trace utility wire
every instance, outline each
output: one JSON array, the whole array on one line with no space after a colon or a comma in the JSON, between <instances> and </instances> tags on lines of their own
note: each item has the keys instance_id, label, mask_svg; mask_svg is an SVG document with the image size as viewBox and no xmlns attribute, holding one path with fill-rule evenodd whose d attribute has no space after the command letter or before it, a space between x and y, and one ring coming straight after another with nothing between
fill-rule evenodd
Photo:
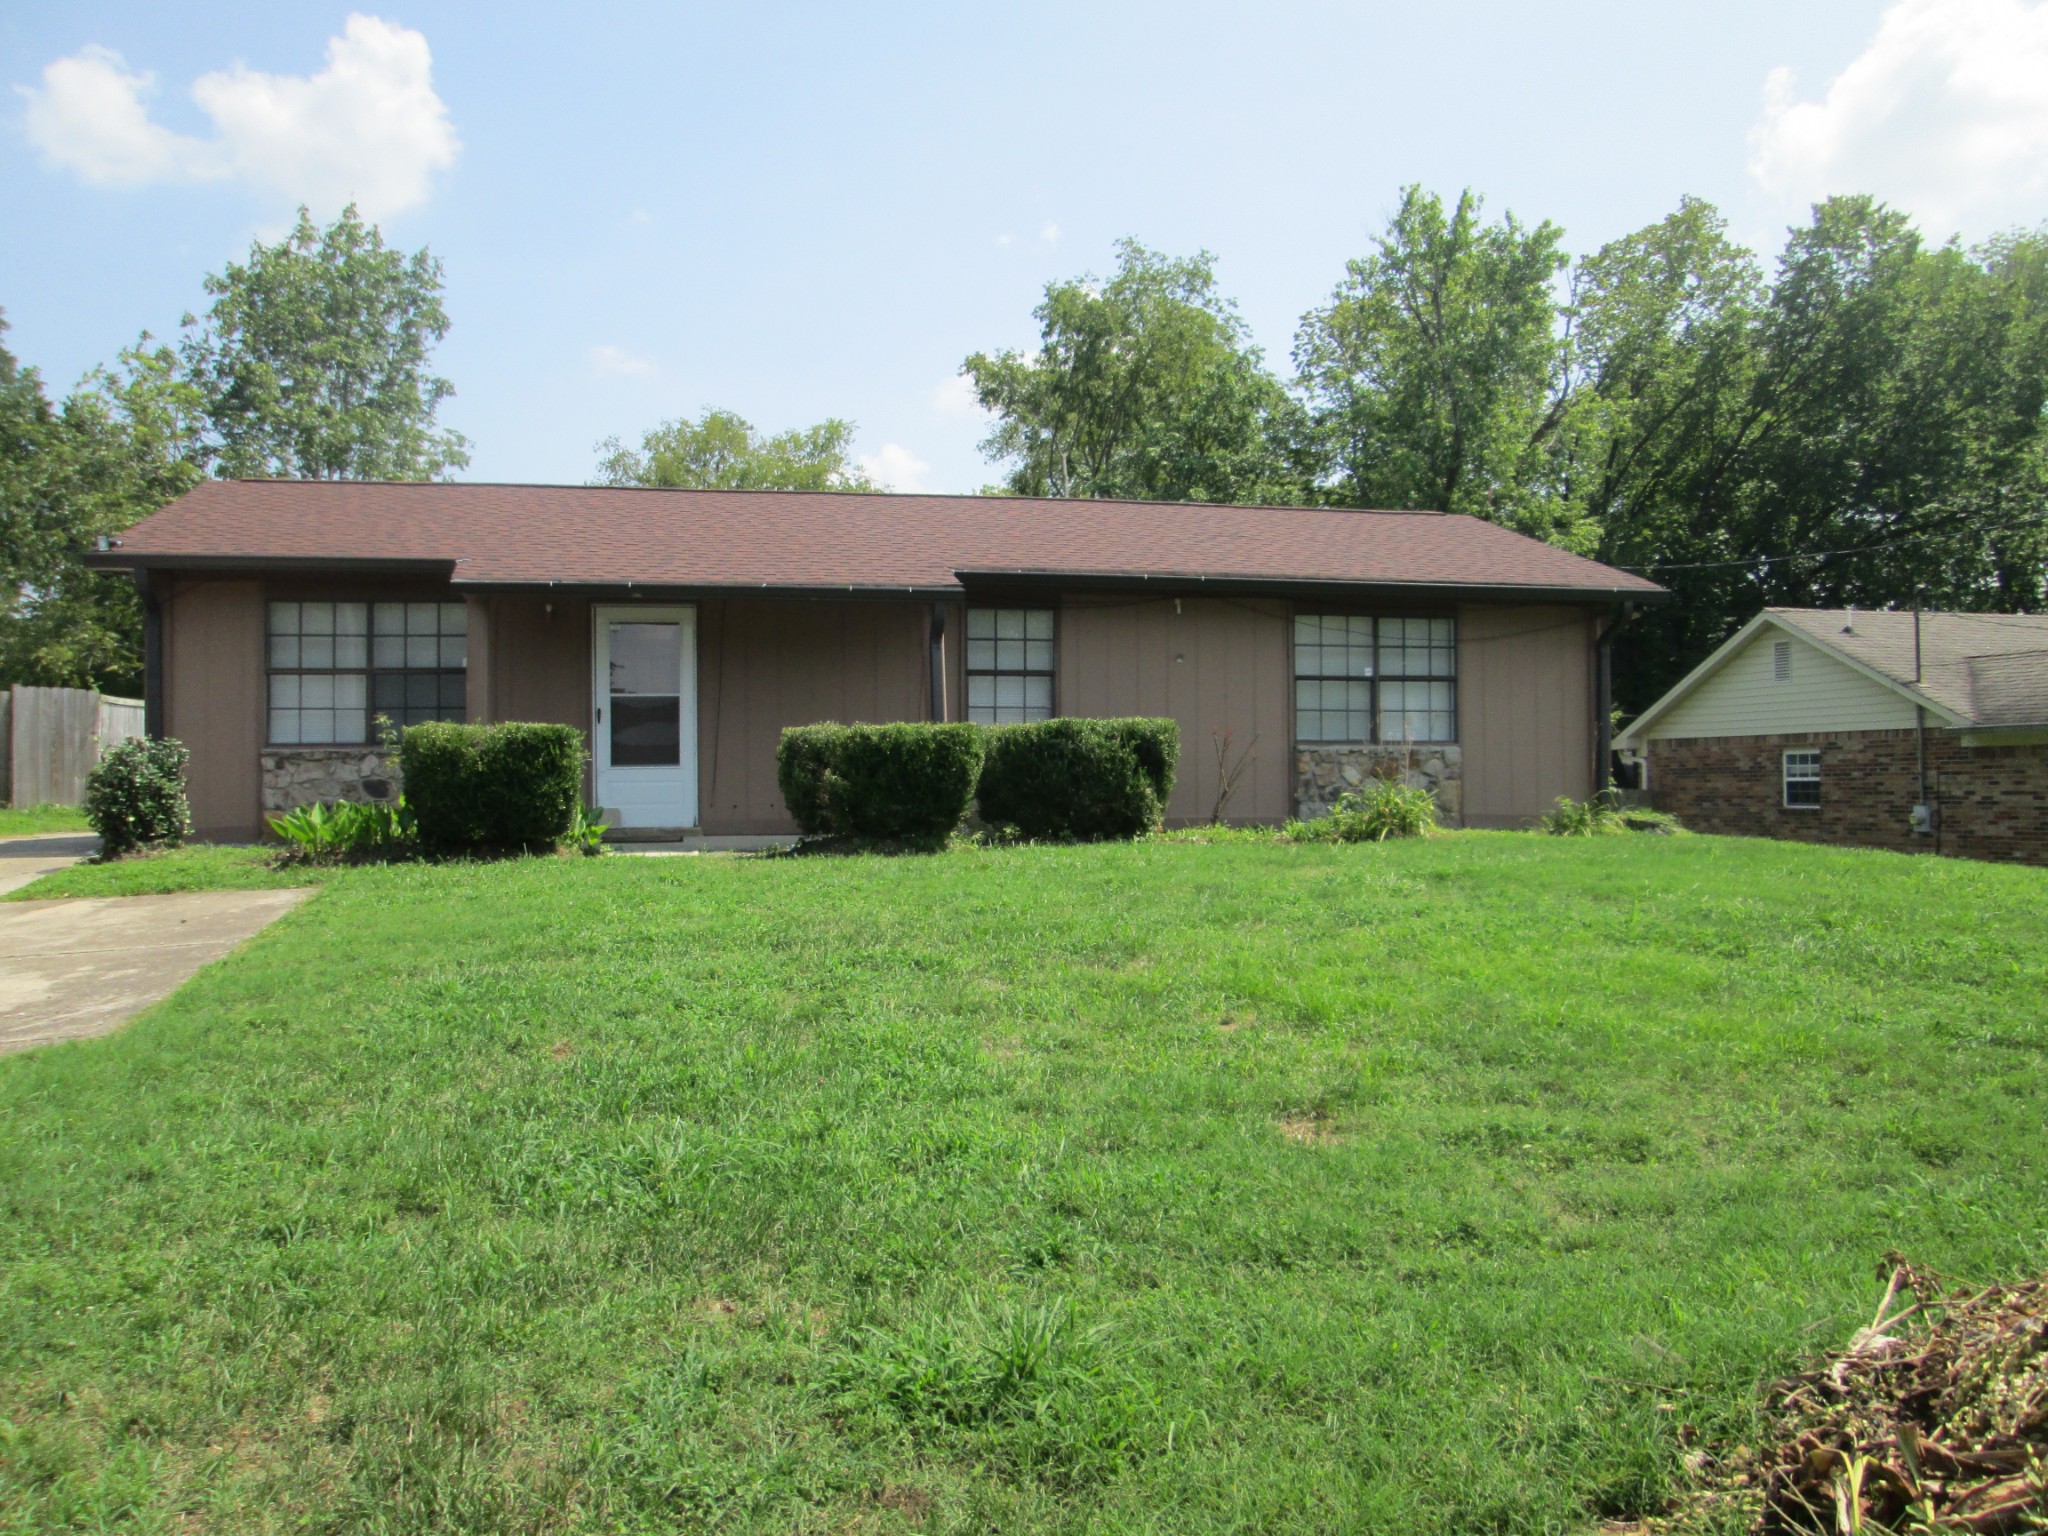
<instances>
[{"instance_id":1,"label":"utility wire","mask_svg":"<svg viewBox=\"0 0 2048 1536\"><path fill-rule=\"evenodd\" d=\"M1620 562L1608 562L1616 568L1646 575L1653 572L1720 569L1826 559L1844 555L1867 553L1956 531L1954 524L1944 526L1920 529L1868 544L1837 549L1763 555L1716 561L1632 565ZM2017 523L1987 531L1994 533L2010 533L2043 526L2043 519L2027 519Z\"/></svg>"}]
</instances>

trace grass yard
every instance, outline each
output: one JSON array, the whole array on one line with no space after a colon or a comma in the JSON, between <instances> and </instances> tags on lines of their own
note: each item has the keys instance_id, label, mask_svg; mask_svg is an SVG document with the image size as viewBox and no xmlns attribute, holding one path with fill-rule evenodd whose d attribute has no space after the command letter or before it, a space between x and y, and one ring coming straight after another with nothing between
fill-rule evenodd
<instances>
[{"instance_id":1,"label":"grass yard","mask_svg":"<svg viewBox=\"0 0 2048 1536\"><path fill-rule=\"evenodd\" d=\"M0 838L58 832L89 832L91 827L81 807L45 803L26 807L0 806Z\"/></svg>"},{"instance_id":2,"label":"grass yard","mask_svg":"<svg viewBox=\"0 0 2048 1536\"><path fill-rule=\"evenodd\" d=\"M0 1059L0 1531L1570 1532L1654 1510L1678 1482L1683 1435L1745 1435L1756 1383L1868 1321L1886 1249L1971 1278L2048 1269L2048 873L1762 842L1476 834L1381 847L1152 844L899 858L566 860L356 870L115 1037Z\"/></svg>"}]
</instances>

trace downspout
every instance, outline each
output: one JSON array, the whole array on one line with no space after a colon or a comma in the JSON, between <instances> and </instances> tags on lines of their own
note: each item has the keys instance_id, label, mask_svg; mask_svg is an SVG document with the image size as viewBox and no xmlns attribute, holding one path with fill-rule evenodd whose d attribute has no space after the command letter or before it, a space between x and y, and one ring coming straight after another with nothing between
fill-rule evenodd
<instances>
[{"instance_id":1,"label":"downspout","mask_svg":"<svg viewBox=\"0 0 2048 1536\"><path fill-rule=\"evenodd\" d=\"M1939 854L1937 814L1928 797L1925 706L1916 701L1916 769L1917 791L1915 806L1909 820L1914 832L1924 836L1932 832L1936 837L1935 850ZM1917 691L1923 679L1920 589L1917 585L1914 591L1913 622L1914 657L1914 683Z\"/></svg>"},{"instance_id":2,"label":"downspout","mask_svg":"<svg viewBox=\"0 0 2048 1536\"><path fill-rule=\"evenodd\" d=\"M935 601L932 606L929 628L930 702L930 719L943 723L947 718L945 676L945 608L943 603Z\"/></svg>"},{"instance_id":3,"label":"downspout","mask_svg":"<svg viewBox=\"0 0 2048 1536\"><path fill-rule=\"evenodd\" d=\"M1612 727L1612 643L1615 635L1631 621L1635 610L1634 602L1623 602L1599 632L1596 642L1595 739L1596 744L1594 798L1606 797L1611 787Z\"/></svg>"},{"instance_id":4,"label":"downspout","mask_svg":"<svg viewBox=\"0 0 2048 1536\"><path fill-rule=\"evenodd\" d=\"M151 588L148 571L138 567L131 574L143 608L144 735L151 739L162 739L166 733L163 669L163 619L161 598Z\"/></svg>"}]
</instances>

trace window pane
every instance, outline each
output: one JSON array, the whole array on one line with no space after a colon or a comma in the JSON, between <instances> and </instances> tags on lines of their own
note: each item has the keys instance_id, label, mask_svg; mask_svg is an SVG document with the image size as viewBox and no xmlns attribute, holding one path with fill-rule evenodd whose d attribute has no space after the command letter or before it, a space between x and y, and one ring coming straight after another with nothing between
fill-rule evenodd
<instances>
[{"instance_id":1,"label":"window pane","mask_svg":"<svg viewBox=\"0 0 2048 1536\"><path fill-rule=\"evenodd\" d=\"M301 604L301 629L304 634L311 635L318 634L331 635L334 631L334 605L330 602L309 602Z\"/></svg>"},{"instance_id":2,"label":"window pane","mask_svg":"<svg viewBox=\"0 0 2048 1536\"><path fill-rule=\"evenodd\" d=\"M363 603L338 603L334 605L335 617L335 633L339 635L364 635L367 630L367 605Z\"/></svg>"},{"instance_id":3,"label":"window pane","mask_svg":"<svg viewBox=\"0 0 2048 1536\"><path fill-rule=\"evenodd\" d=\"M439 631L444 635L466 635L466 602L445 602L441 606Z\"/></svg>"},{"instance_id":4,"label":"window pane","mask_svg":"<svg viewBox=\"0 0 2048 1536\"><path fill-rule=\"evenodd\" d=\"M466 711L466 677L460 671L440 674L439 703L445 718L461 719Z\"/></svg>"},{"instance_id":5,"label":"window pane","mask_svg":"<svg viewBox=\"0 0 2048 1536\"><path fill-rule=\"evenodd\" d=\"M968 701L971 708L992 708L995 702L995 679L988 675L975 675L968 678Z\"/></svg>"},{"instance_id":6,"label":"window pane","mask_svg":"<svg viewBox=\"0 0 2048 1536\"><path fill-rule=\"evenodd\" d=\"M414 673L405 676L405 706L411 710L432 710L438 704L438 679L435 673Z\"/></svg>"},{"instance_id":7,"label":"window pane","mask_svg":"<svg viewBox=\"0 0 2048 1536\"><path fill-rule=\"evenodd\" d=\"M647 623L623 622L609 624L610 656L610 689L613 694L669 695L680 692L681 670L680 626L674 623Z\"/></svg>"},{"instance_id":8,"label":"window pane","mask_svg":"<svg viewBox=\"0 0 2048 1536\"><path fill-rule=\"evenodd\" d=\"M273 634L268 644L268 665L273 668L297 667L300 663L300 642L296 636Z\"/></svg>"},{"instance_id":9,"label":"window pane","mask_svg":"<svg viewBox=\"0 0 2048 1536\"><path fill-rule=\"evenodd\" d=\"M367 695L366 678L361 674L337 674L328 680L332 687L335 706L361 711L365 706Z\"/></svg>"},{"instance_id":10,"label":"window pane","mask_svg":"<svg viewBox=\"0 0 2048 1536\"><path fill-rule=\"evenodd\" d=\"M993 670L996 664L996 644L993 639L970 639L967 644L967 665L970 669L985 670Z\"/></svg>"},{"instance_id":11,"label":"window pane","mask_svg":"<svg viewBox=\"0 0 2048 1536\"><path fill-rule=\"evenodd\" d=\"M1011 609L996 610L996 634L999 639L1022 639L1024 635L1025 616L1023 610Z\"/></svg>"},{"instance_id":12,"label":"window pane","mask_svg":"<svg viewBox=\"0 0 2048 1536\"><path fill-rule=\"evenodd\" d=\"M403 635L405 627L405 605L392 603L378 603L373 606L373 631L379 635Z\"/></svg>"},{"instance_id":13,"label":"window pane","mask_svg":"<svg viewBox=\"0 0 2048 1536\"><path fill-rule=\"evenodd\" d=\"M1024 679L1018 676L998 674L994 680L996 688L996 703L999 708L1020 708L1024 702Z\"/></svg>"},{"instance_id":14,"label":"window pane","mask_svg":"<svg viewBox=\"0 0 2048 1536\"><path fill-rule=\"evenodd\" d=\"M300 692L301 702L308 707L331 707L334 701L333 689L335 680L331 675L309 674L300 677Z\"/></svg>"},{"instance_id":15,"label":"window pane","mask_svg":"<svg viewBox=\"0 0 2048 1536\"><path fill-rule=\"evenodd\" d=\"M1003 671L1014 671L1023 669L1025 662L1025 643L1020 639L1001 639L996 642L997 668Z\"/></svg>"},{"instance_id":16,"label":"window pane","mask_svg":"<svg viewBox=\"0 0 2048 1536\"><path fill-rule=\"evenodd\" d=\"M431 602L423 603L414 602L406 604L406 632L410 635L433 635L438 633L440 604Z\"/></svg>"},{"instance_id":17,"label":"window pane","mask_svg":"<svg viewBox=\"0 0 2048 1536\"><path fill-rule=\"evenodd\" d=\"M334 666L334 641L331 635L309 634L301 642L301 665L308 668L328 668Z\"/></svg>"},{"instance_id":18,"label":"window pane","mask_svg":"<svg viewBox=\"0 0 2048 1536\"><path fill-rule=\"evenodd\" d=\"M1053 637L1053 611L1048 609L1026 610L1026 634L1028 638L1050 641Z\"/></svg>"},{"instance_id":19,"label":"window pane","mask_svg":"<svg viewBox=\"0 0 2048 1536\"><path fill-rule=\"evenodd\" d=\"M439 641L439 662L443 668L463 668L466 664L466 640L461 634L445 636Z\"/></svg>"},{"instance_id":20,"label":"window pane","mask_svg":"<svg viewBox=\"0 0 2048 1536\"><path fill-rule=\"evenodd\" d=\"M374 639L372 652L374 664L381 668L402 667L405 663L405 641L402 636L379 634Z\"/></svg>"},{"instance_id":21,"label":"window pane","mask_svg":"<svg viewBox=\"0 0 2048 1536\"><path fill-rule=\"evenodd\" d=\"M361 669L367 663L367 638L359 634L349 635L337 635L333 641L333 663L336 667Z\"/></svg>"},{"instance_id":22,"label":"window pane","mask_svg":"<svg viewBox=\"0 0 2048 1536\"><path fill-rule=\"evenodd\" d=\"M269 604L268 630L271 635L296 635L299 630L299 604L287 602L273 602Z\"/></svg>"},{"instance_id":23,"label":"window pane","mask_svg":"<svg viewBox=\"0 0 2048 1536\"><path fill-rule=\"evenodd\" d=\"M396 719L403 710L405 702L405 675L398 673L378 673L374 679L373 699L375 710L391 715Z\"/></svg>"},{"instance_id":24,"label":"window pane","mask_svg":"<svg viewBox=\"0 0 2048 1536\"><path fill-rule=\"evenodd\" d=\"M668 766L680 764L680 699L672 696L664 698L622 697L615 694L610 703L611 761L615 767Z\"/></svg>"},{"instance_id":25,"label":"window pane","mask_svg":"<svg viewBox=\"0 0 2048 1536\"><path fill-rule=\"evenodd\" d=\"M1032 671L1050 672L1053 668L1053 643L1049 640L1031 640L1026 642L1025 666Z\"/></svg>"},{"instance_id":26,"label":"window pane","mask_svg":"<svg viewBox=\"0 0 2048 1536\"><path fill-rule=\"evenodd\" d=\"M295 709L271 708L269 722L269 740L276 744L297 744L300 740L300 712Z\"/></svg>"},{"instance_id":27,"label":"window pane","mask_svg":"<svg viewBox=\"0 0 2048 1536\"><path fill-rule=\"evenodd\" d=\"M1050 717L1052 704L1052 679L1047 676L1031 676L1023 679L1023 701L1030 718L1041 719Z\"/></svg>"},{"instance_id":28,"label":"window pane","mask_svg":"<svg viewBox=\"0 0 2048 1536\"><path fill-rule=\"evenodd\" d=\"M987 609L970 609L967 616L967 633L970 638L993 639L995 635L995 611Z\"/></svg>"},{"instance_id":29,"label":"window pane","mask_svg":"<svg viewBox=\"0 0 2048 1536\"><path fill-rule=\"evenodd\" d=\"M300 677L289 674L280 674L270 678L269 699L272 707L296 707L301 701Z\"/></svg>"},{"instance_id":30,"label":"window pane","mask_svg":"<svg viewBox=\"0 0 2048 1536\"><path fill-rule=\"evenodd\" d=\"M405 644L405 657L407 666L431 668L438 664L439 642L433 635L408 635Z\"/></svg>"}]
</instances>

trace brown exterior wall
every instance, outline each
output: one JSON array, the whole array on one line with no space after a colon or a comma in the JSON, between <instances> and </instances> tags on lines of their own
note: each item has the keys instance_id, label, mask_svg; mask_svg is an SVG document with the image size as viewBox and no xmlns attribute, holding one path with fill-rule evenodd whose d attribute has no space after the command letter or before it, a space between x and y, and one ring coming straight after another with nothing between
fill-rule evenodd
<instances>
[{"instance_id":1,"label":"brown exterior wall","mask_svg":"<svg viewBox=\"0 0 2048 1536\"><path fill-rule=\"evenodd\" d=\"M1251 761L1227 812L1232 821L1277 822L1296 813L1289 603L1273 599L1153 598L1070 594L1060 600L1056 709L1067 715L1168 715L1182 726L1182 769L1168 816L1175 824L1208 820L1220 777L1211 732L1231 730L1233 756L1249 749ZM931 716L929 602L742 599L697 602L699 825L713 835L782 834L792 829L775 783L775 752L784 726L821 721L923 720ZM1460 749L1464 821L1470 825L1524 825L1560 794L1590 793L1593 615L1572 608L1468 606L1460 610ZM267 598L446 596L416 583L268 581L253 576L174 582L165 613L166 728L191 746L194 817L202 836L248 839L261 833L259 764L264 750L263 604ZM472 717L553 721L590 729L591 604L587 599L500 594L472 600ZM945 605L946 717L964 717L964 603Z\"/></svg>"},{"instance_id":2,"label":"brown exterior wall","mask_svg":"<svg viewBox=\"0 0 2048 1536\"><path fill-rule=\"evenodd\" d=\"M1179 722L1182 752L1176 786L1167 814L1170 825L1209 821L1213 813L1219 778L1213 732L1232 731L1231 759L1248 749L1252 756L1226 811L1228 820L1277 822L1292 814L1290 607L1278 600L1076 598L1067 597L1059 615L1055 708L1067 716L1168 716Z\"/></svg>"},{"instance_id":3,"label":"brown exterior wall","mask_svg":"<svg viewBox=\"0 0 2048 1536\"><path fill-rule=\"evenodd\" d=\"M1696 831L1800 840L2048 865L2048 745L1967 747L1950 731L1927 732L1929 799L1939 806L1939 838L1913 834L1908 818L1918 795L1915 731L1889 730L1653 740L1648 745L1652 799ZM1821 751L1821 806L1787 809L1782 803L1782 753L1789 748Z\"/></svg>"},{"instance_id":4,"label":"brown exterior wall","mask_svg":"<svg viewBox=\"0 0 2048 1536\"><path fill-rule=\"evenodd\" d=\"M928 637L929 603L912 602L748 600L703 601L697 605L699 784L700 824L707 835L756 835L794 832L776 782L776 753L783 727L827 721L874 723L926 719L930 716Z\"/></svg>"},{"instance_id":5,"label":"brown exterior wall","mask_svg":"<svg viewBox=\"0 0 2048 1536\"><path fill-rule=\"evenodd\" d=\"M1459 719L1465 824L1474 827L1524 827L1564 795L1583 800L1594 790L1595 615L1585 610L1546 606L1502 607L1467 605L1459 611Z\"/></svg>"},{"instance_id":6,"label":"brown exterior wall","mask_svg":"<svg viewBox=\"0 0 2048 1536\"><path fill-rule=\"evenodd\" d=\"M186 578L176 580L166 601L164 633L165 731L189 747L188 792L196 837L211 840L242 840L255 836L261 825L259 751L265 735L264 600L262 583L252 579Z\"/></svg>"}]
</instances>

